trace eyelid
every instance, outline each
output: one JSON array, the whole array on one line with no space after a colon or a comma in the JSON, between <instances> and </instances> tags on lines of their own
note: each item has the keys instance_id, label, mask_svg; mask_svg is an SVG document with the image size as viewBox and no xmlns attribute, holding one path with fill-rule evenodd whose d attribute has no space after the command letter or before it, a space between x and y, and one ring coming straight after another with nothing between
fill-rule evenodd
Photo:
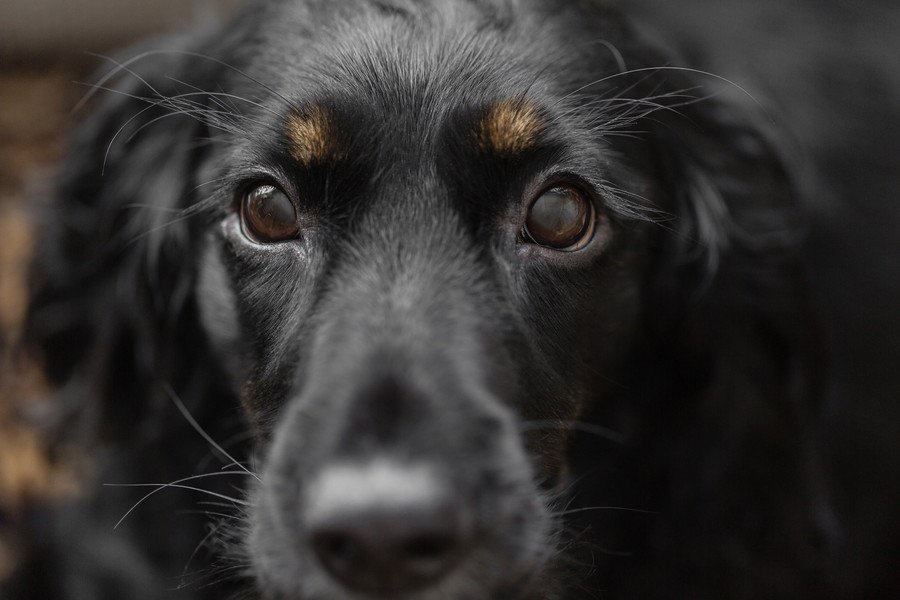
<instances>
[{"instance_id":1,"label":"eyelid","mask_svg":"<svg viewBox=\"0 0 900 600\"><path fill-rule=\"evenodd\" d=\"M581 174L575 171L567 169L549 169L531 178L524 190L523 197L528 199L528 207L532 204L543 194L557 187L573 187L581 192L599 209L603 207L601 190L603 189L602 180Z\"/></svg>"},{"instance_id":2,"label":"eyelid","mask_svg":"<svg viewBox=\"0 0 900 600\"><path fill-rule=\"evenodd\" d=\"M232 190L232 194L236 196L249 189L261 185L271 185L281 191L296 204L301 195L300 190L290 173L282 170L277 164L267 165L260 165L255 164L235 167L224 181L224 185Z\"/></svg>"}]
</instances>

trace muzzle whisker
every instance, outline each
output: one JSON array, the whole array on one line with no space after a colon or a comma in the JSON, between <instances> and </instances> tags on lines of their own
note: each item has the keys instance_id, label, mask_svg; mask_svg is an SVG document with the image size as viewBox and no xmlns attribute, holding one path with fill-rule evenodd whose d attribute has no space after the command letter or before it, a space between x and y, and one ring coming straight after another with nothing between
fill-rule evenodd
<instances>
[{"instance_id":1,"label":"muzzle whisker","mask_svg":"<svg viewBox=\"0 0 900 600\"><path fill-rule=\"evenodd\" d=\"M112 529L117 529L126 518L143 503L151 497L162 490L170 488L192 490L208 494L242 506L249 506L249 503L239 499L205 489L182 485L183 483L209 477L235 475L246 476L246 474L232 471L220 472L196 475L165 484L153 483L131 484L103 484L107 487L151 487L156 488L140 499L123 515Z\"/></svg>"},{"instance_id":2,"label":"muzzle whisker","mask_svg":"<svg viewBox=\"0 0 900 600\"><path fill-rule=\"evenodd\" d=\"M197 422L169 384L163 384L164 389L178 409L191 426L215 449L231 461L247 474L253 476L257 481L261 481L260 477L251 471L231 455L208 434Z\"/></svg>"}]
</instances>

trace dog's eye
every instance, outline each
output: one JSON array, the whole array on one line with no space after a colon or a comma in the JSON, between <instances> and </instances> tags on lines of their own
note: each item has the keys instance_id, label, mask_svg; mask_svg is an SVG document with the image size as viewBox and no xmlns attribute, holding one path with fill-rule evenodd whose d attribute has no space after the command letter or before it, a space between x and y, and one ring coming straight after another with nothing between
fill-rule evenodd
<instances>
[{"instance_id":1,"label":"dog's eye","mask_svg":"<svg viewBox=\"0 0 900 600\"><path fill-rule=\"evenodd\" d=\"M593 228L592 224L594 220L593 205L579 190L569 186L556 186L542 193L534 202L530 208L526 219L524 235L527 240L539 245L560 250L575 250L580 248L589 238Z\"/></svg>"},{"instance_id":2,"label":"dog's eye","mask_svg":"<svg viewBox=\"0 0 900 600\"><path fill-rule=\"evenodd\" d=\"M241 200L241 216L245 234L257 241L265 243L271 243L296 238L299 233L299 228L296 210L293 203L282 191L271 185L259 185L245 192Z\"/></svg>"}]
</instances>

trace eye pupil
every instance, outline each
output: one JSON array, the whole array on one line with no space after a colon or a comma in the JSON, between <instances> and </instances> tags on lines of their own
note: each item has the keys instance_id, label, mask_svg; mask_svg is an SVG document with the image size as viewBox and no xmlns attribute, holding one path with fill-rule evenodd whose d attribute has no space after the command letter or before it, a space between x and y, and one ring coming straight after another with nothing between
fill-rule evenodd
<instances>
[{"instance_id":1,"label":"eye pupil","mask_svg":"<svg viewBox=\"0 0 900 600\"><path fill-rule=\"evenodd\" d=\"M590 203L577 190L567 187L557 187L544 192L534 203L529 211L526 222L525 233L530 240L537 244L557 249L567 249L579 243L589 231L592 212Z\"/></svg>"},{"instance_id":2,"label":"eye pupil","mask_svg":"<svg viewBox=\"0 0 900 600\"><path fill-rule=\"evenodd\" d=\"M242 203L242 216L246 232L259 241L270 243L295 238L299 232L296 210L293 204L286 195L275 187L270 185L261 185L254 188L244 195Z\"/></svg>"}]
</instances>

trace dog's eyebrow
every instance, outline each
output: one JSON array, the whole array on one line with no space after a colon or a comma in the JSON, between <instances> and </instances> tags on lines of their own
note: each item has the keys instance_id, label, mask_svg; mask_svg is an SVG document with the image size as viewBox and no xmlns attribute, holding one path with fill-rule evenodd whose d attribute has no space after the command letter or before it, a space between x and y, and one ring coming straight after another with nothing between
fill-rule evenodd
<instances>
[{"instance_id":1,"label":"dog's eyebrow","mask_svg":"<svg viewBox=\"0 0 900 600\"><path fill-rule=\"evenodd\" d=\"M531 102L520 100L503 100L489 105L476 126L476 141L481 150L494 152L500 154L519 154L533 147L539 135L543 128L543 124L537 106Z\"/></svg>"},{"instance_id":2,"label":"dog's eyebrow","mask_svg":"<svg viewBox=\"0 0 900 600\"><path fill-rule=\"evenodd\" d=\"M291 156L300 163L305 166L340 157L340 148L328 112L320 106L312 105L307 107L293 111L289 116L286 123L286 131L290 146Z\"/></svg>"}]
</instances>

